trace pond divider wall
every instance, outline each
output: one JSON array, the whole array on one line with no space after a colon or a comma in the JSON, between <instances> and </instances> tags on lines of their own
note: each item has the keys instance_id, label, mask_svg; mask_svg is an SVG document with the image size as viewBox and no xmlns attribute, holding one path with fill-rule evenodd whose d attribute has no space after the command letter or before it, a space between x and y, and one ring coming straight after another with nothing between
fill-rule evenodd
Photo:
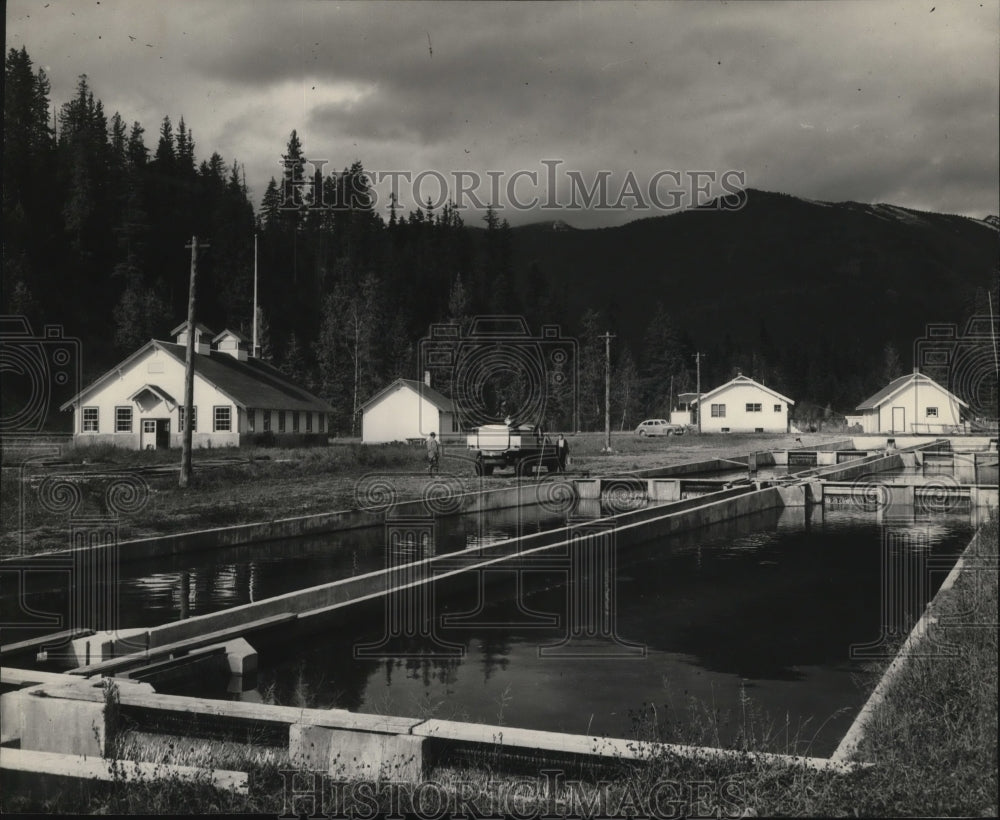
<instances>
[{"instance_id":1,"label":"pond divider wall","mask_svg":"<svg viewBox=\"0 0 1000 820\"><path fill-rule=\"evenodd\" d=\"M544 761L561 760L598 762L643 761L663 754L706 759L727 759L845 771L854 767L841 752L829 759L754 753L613 739L447 721L394 717L155 694L147 683L119 680L120 715L145 722L171 724L197 738L208 724L212 732L267 734L287 746L294 766L347 779L387 777L397 781L419 782L437 757L454 748L490 753L531 754ZM147 665L157 657L180 653L260 629L287 630L308 617L328 615L353 602L385 594L393 577L390 570L383 570L215 613L130 634L127 645L105 640L101 652L134 649L128 658L114 658L74 670L72 675L3 668L0 702L6 740L16 739L23 751L102 756L108 730L101 677L136 661ZM631 543L777 507L814 504L822 486L819 475L782 485L736 487L706 496L612 516L618 543ZM469 563L442 574L429 573L416 584L565 544L571 527L427 559L419 564L465 556ZM896 453L818 469L824 478L844 480L904 465L904 454ZM135 653L136 643L146 648Z\"/></svg>"}]
</instances>

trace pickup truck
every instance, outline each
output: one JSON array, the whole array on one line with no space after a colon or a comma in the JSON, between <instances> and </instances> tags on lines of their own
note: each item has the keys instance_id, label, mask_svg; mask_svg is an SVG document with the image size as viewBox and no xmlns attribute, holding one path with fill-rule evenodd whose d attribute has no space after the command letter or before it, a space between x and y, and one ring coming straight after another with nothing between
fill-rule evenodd
<instances>
[{"instance_id":1,"label":"pickup truck","mask_svg":"<svg viewBox=\"0 0 1000 820\"><path fill-rule=\"evenodd\" d=\"M550 472L556 472L559 467L557 447L539 428L530 425L510 426L503 424L487 424L475 429L467 435L467 448L475 454L475 469L477 475L491 476L496 468L513 467L518 476L528 476L541 467L545 467Z\"/></svg>"}]
</instances>

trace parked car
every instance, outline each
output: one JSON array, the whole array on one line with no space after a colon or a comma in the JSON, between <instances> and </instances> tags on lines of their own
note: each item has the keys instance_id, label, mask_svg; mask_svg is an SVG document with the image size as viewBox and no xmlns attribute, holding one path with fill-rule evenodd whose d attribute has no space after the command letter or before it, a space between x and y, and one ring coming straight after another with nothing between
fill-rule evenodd
<instances>
[{"instance_id":1,"label":"parked car","mask_svg":"<svg viewBox=\"0 0 1000 820\"><path fill-rule=\"evenodd\" d=\"M648 419L639 424L635 430L635 434L642 437L649 436L662 436L681 435L686 431L684 425L673 424L664 419Z\"/></svg>"}]
</instances>

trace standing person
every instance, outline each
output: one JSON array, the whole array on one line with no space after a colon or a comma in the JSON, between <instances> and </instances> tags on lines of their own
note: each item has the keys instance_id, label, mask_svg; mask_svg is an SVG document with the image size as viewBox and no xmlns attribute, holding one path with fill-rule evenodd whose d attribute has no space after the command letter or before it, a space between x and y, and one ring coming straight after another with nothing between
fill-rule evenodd
<instances>
[{"instance_id":1,"label":"standing person","mask_svg":"<svg viewBox=\"0 0 1000 820\"><path fill-rule=\"evenodd\" d=\"M556 444L560 472L565 472L569 450L568 442L560 432Z\"/></svg>"},{"instance_id":2,"label":"standing person","mask_svg":"<svg viewBox=\"0 0 1000 820\"><path fill-rule=\"evenodd\" d=\"M435 432L431 432L427 442L428 475L438 470L439 457L440 453L440 446L437 440Z\"/></svg>"}]
</instances>

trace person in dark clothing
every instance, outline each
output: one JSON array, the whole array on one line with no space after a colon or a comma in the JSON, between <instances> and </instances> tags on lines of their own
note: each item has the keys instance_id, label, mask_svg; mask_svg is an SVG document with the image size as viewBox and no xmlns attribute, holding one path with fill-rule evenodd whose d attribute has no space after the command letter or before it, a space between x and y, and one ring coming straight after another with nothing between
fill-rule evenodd
<instances>
[{"instance_id":1,"label":"person in dark clothing","mask_svg":"<svg viewBox=\"0 0 1000 820\"><path fill-rule=\"evenodd\" d=\"M556 445L560 472L565 472L569 450L568 441L564 438L563 434L559 434Z\"/></svg>"},{"instance_id":2,"label":"person in dark clothing","mask_svg":"<svg viewBox=\"0 0 1000 820\"><path fill-rule=\"evenodd\" d=\"M439 462L440 446L435 433L431 431L430 436L427 440L428 475L437 471Z\"/></svg>"}]
</instances>

